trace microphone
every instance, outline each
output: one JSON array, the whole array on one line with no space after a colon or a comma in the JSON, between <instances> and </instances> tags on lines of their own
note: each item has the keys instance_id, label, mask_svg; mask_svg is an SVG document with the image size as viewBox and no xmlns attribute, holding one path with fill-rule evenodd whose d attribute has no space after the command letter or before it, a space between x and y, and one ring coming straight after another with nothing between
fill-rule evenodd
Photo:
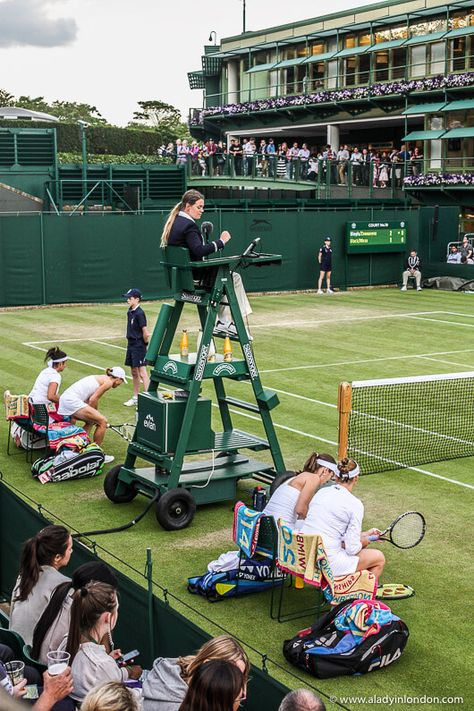
<instances>
[{"instance_id":1,"label":"microphone","mask_svg":"<svg viewBox=\"0 0 474 711\"><path fill-rule=\"evenodd\" d=\"M205 241L208 242L211 235L213 231L214 227L213 223L209 221L206 221L202 223L201 227L201 231L205 238Z\"/></svg>"},{"instance_id":2,"label":"microphone","mask_svg":"<svg viewBox=\"0 0 474 711\"><path fill-rule=\"evenodd\" d=\"M242 256L249 256L254 250L260 241L261 237L256 237L248 246L243 253Z\"/></svg>"}]
</instances>

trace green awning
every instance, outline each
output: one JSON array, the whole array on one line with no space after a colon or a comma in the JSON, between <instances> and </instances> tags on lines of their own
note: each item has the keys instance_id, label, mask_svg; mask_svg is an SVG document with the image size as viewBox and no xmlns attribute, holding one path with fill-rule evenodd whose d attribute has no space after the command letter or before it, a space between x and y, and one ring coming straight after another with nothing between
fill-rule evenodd
<instances>
[{"instance_id":1,"label":"green awning","mask_svg":"<svg viewBox=\"0 0 474 711\"><path fill-rule=\"evenodd\" d=\"M329 51L331 52L327 52L316 55L313 55L307 58L304 62L304 64L312 63L326 60L330 59L334 57L336 53L335 51Z\"/></svg>"},{"instance_id":2,"label":"green awning","mask_svg":"<svg viewBox=\"0 0 474 711\"><path fill-rule=\"evenodd\" d=\"M447 33L446 37L450 39L451 38L465 35L469 35L474 33L474 25L463 27L462 27L451 30Z\"/></svg>"},{"instance_id":3,"label":"green awning","mask_svg":"<svg viewBox=\"0 0 474 711\"><path fill-rule=\"evenodd\" d=\"M443 136L443 139L468 138L474 137L474 127L465 127L463 128L457 128L448 130Z\"/></svg>"},{"instance_id":4,"label":"green awning","mask_svg":"<svg viewBox=\"0 0 474 711\"><path fill-rule=\"evenodd\" d=\"M432 103L428 103L410 106L405 109L402 113L402 115L423 114L429 113L433 113L441 111L447 102L443 101L442 102Z\"/></svg>"},{"instance_id":5,"label":"green awning","mask_svg":"<svg viewBox=\"0 0 474 711\"><path fill-rule=\"evenodd\" d=\"M275 62L271 62L266 64L256 65L248 69L246 73L254 73L262 71L266 71L270 70L275 66Z\"/></svg>"},{"instance_id":6,"label":"green awning","mask_svg":"<svg viewBox=\"0 0 474 711\"><path fill-rule=\"evenodd\" d=\"M383 42L376 44L370 46L367 51L370 52L382 50L392 49L393 48L400 47L406 43L406 39L398 39L396 40L392 40Z\"/></svg>"},{"instance_id":7,"label":"green awning","mask_svg":"<svg viewBox=\"0 0 474 711\"><path fill-rule=\"evenodd\" d=\"M305 61L305 57L299 57L295 58L286 60L283 60L274 65L273 69L279 69L294 66L300 65L301 64Z\"/></svg>"},{"instance_id":8,"label":"green awning","mask_svg":"<svg viewBox=\"0 0 474 711\"><path fill-rule=\"evenodd\" d=\"M447 103L441 111L460 111L470 109L474 109L474 99L463 99L465 100L460 100Z\"/></svg>"},{"instance_id":9,"label":"green awning","mask_svg":"<svg viewBox=\"0 0 474 711\"><path fill-rule=\"evenodd\" d=\"M438 32L430 34L414 36L409 39L405 41L405 45L420 44L425 44L428 42L432 42L440 39L446 36L447 32L443 30L442 32Z\"/></svg>"},{"instance_id":10,"label":"green awning","mask_svg":"<svg viewBox=\"0 0 474 711\"><path fill-rule=\"evenodd\" d=\"M438 139L442 137L446 130L440 130L432 131L426 130L428 131L415 131L408 134L401 140L406 141L431 140Z\"/></svg>"},{"instance_id":11,"label":"green awning","mask_svg":"<svg viewBox=\"0 0 474 711\"><path fill-rule=\"evenodd\" d=\"M347 48L340 51L334 56L337 58L341 58L349 56L356 55L364 53L368 51L369 47L367 44L363 46L359 46L351 48Z\"/></svg>"}]
</instances>

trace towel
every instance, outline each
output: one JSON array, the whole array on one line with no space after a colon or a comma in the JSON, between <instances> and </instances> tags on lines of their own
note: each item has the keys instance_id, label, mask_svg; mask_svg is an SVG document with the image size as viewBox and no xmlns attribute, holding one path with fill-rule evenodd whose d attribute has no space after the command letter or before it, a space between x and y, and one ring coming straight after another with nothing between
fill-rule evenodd
<instances>
[{"instance_id":1,"label":"towel","mask_svg":"<svg viewBox=\"0 0 474 711\"><path fill-rule=\"evenodd\" d=\"M260 524L260 520L264 514L249 508L242 502L237 502L234 511L233 536L233 540L247 557L252 557L256 550Z\"/></svg>"}]
</instances>

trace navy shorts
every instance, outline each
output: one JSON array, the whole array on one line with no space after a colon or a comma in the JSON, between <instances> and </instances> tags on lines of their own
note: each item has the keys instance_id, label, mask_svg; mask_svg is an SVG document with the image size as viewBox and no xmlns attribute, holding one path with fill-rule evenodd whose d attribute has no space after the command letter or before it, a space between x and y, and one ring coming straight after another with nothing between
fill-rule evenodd
<instances>
[{"instance_id":1,"label":"navy shorts","mask_svg":"<svg viewBox=\"0 0 474 711\"><path fill-rule=\"evenodd\" d=\"M332 267L331 263L323 262L320 265L320 271L325 272L330 272L332 268Z\"/></svg>"},{"instance_id":2,"label":"navy shorts","mask_svg":"<svg viewBox=\"0 0 474 711\"><path fill-rule=\"evenodd\" d=\"M126 354L125 365L132 367L140 367L145 365L144 361L146 353L146 347L145 343L139 343L130 344L128 345Z\"/></svg>"}]
</instances>

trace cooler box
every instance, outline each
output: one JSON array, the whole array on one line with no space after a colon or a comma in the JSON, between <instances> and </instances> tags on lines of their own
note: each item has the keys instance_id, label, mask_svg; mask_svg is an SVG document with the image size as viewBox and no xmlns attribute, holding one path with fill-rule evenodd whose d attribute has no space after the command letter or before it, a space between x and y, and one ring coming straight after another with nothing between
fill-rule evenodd
<instances>
[{"instance_id":1,"label":"cooler box","mask_svg":"<svg viewBox=\"0 0 474 711\"><path fill-rule=\"evenodd\" d=\"M136 430L137 442L155 449L162 453L175 453L180 434L185 411L188 399L166 399L159 393L140 393L138 399L138 418ZM197 403L186 451L210 450L214 449L215 435L211 427L211 400L199 397Z\"/></svg>"}]
</instances>

